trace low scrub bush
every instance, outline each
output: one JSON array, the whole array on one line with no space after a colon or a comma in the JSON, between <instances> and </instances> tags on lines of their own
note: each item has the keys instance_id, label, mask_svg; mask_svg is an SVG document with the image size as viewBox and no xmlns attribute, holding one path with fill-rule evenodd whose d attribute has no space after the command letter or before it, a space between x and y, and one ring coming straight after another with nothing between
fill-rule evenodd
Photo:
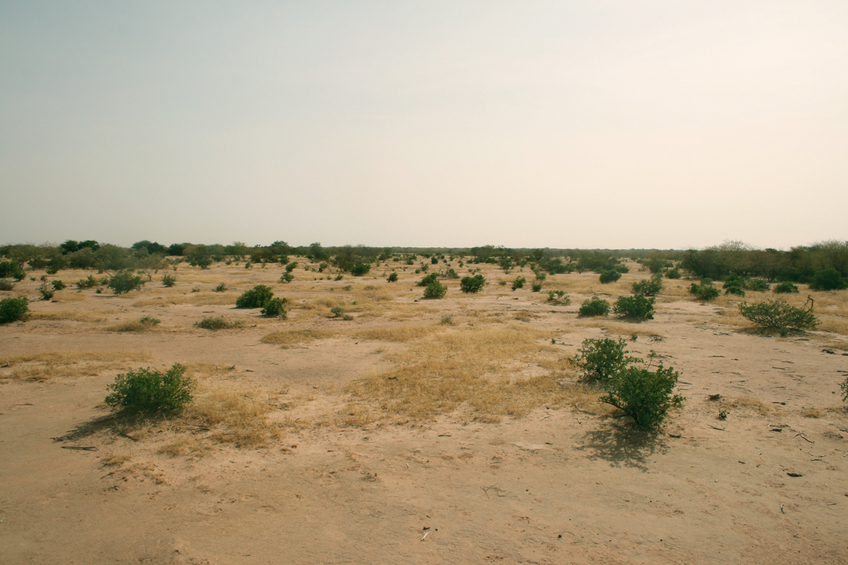
<instances>
[{"instance_id":1,"label":"low scrub bush","mask_svg":"<svg viewBox=\"0 0 848 565\"><path fill-rule=\"evenodd\" d=\"M770 285L765 281L761 279L749 279L747 283L747 288L752 291L761 292L766 292L770 290Z\"/></svg>"},{"instance_id":2,"label":"low scrub bush","mask_svg":"<svg viewBox=\"0 0 848 565\"><path fill-rule=\"evenodd\" d=\"M223 316L219 317L208 317L194 324L198 328L210 330L235 329L243 327L243 322L239 320L233 321L227 320Z\"/></svg>"},{"instance_id":3,"label":"low scrub bush","mask_svg":"<svg viewBox=\"0 0 848 565\"><path fill-rule=\"evenodd\" d=\"M264 308L267 302L273 298L273 292L270 287L263 285L256 285L253 289L246 291L239 296L236 301L236 308Z\"/></svg>"},{"instance_id":4,"label":"low scrub bush","mask_svg":"<svg viewBox=\"0 0 848 565\"><path fill-rule=\"evenodd\" d=\"M14 286L14 283L10 280L3 278L4 279L0 279L0 291L8 291L13 290Z\"/></svg>"},{"instance_id":5,"label":"low scrub bush","mask_svg":"<svg viewBox=\"0 0 848 565\"><path fill-rule=\"evenodd\" d=\"M62 290L66 288L66 285L60 280L53 280L51 283L53 289L59 291L57 290Z\"/></svg>"},{"instance_id":6,"label":"low scrub bush","mask_svg":"<svg viewBox=\"0 0 848 565\"><path fill-rule=\"evenodd\" d=\"M226 291L228 287L223 282L216 286L215 291L218 292L222 292Z\"/></svg>"},{"instance_id":7,"label":"low scrub bush","mask_svg":"<svg viewBox=\"0 0 848 565\"><path fill-rule=\"evenodd\" d=\"M75 283L78 289L82 290L83 289L92 288L98 285L98 281L92 276L94 275L90 275L85 279L81 279Z\"/></svg>"},{"instance_id":8,"label":"low scrub bush","mask_svg":"<svg viewBox=\"0 0 848 565\"><path fill-rule=\"evenodd\" d=\"M285 267L285 269L287 273L291 273L296 267L297 269L298 263L296 262L290 262L292 263L288 263Z\"/></svg>"},{"instance_id":9,"label":"low scrub bush","mask_svg":"<svg viewBox=\"0 0 848 565\"><path fill-rule=\"evenodd\" d=\"M430 273L417 282L416 286L422 287L426 287L436 281L438 276L437 273Z\"/></svg>"},{"instance_id":10,"label":"low scrub bush","mask_svg":"<svg viewBox=\"0 0 848 565\"><path fill-rule=\"evenodd\" d=\"M675 268L666 272L665 277L669 279L680 279L681 275L680 271L676 268Z\"/></svg>"},{"instance_id":11,"label":"low scrub bush","mask_svg":"<svg viewBox=\"0 0 848 565\"><path fill-rule=\"evenodd\" d=\"M593 382L606 382L615 374L624 369L633 359L627 355L626 342L622 339L615 340L607 338L600 339L588 339L584 340L574 359L574 364L583 371L582 379Z\"/></svg>"},{"instance_id":12,"label":"low scrub bush","mask_svg":"<svg viewBox=\"0 0 848 565\"><path fill-rule=\"evenodd\" d=\"M814 272L813 280L810 284L810 288L816 290L840 290L848 288L848 284L837 270L832 268Z\"/></svg>"},{"instance_id":13,"label":"low scrub bush","mask_svg":"<svg viewBox=\"0 0 848 565\"><path fill-rule=\"evenodd\" d=\"M773 292L775 293L782 294L799 293L799 287L789 281L779 283L775 286Z\"/></svg>"},{"instance_id":14,"label":"low scrub bush","mask_svg":"<svg viewBox=\"0 0 848 565\"><path fill-rule=\"evenodd\" d=\"M511 288L514 291L518 289L523 287L526 282L526 278L521 276L519 276L514 280Z\"/></svg>"},{"instance_id":15,"label":"low scrub bush","mask_svg":"<svg viewBox=\"0 0 848 565\"><path fill-rule=\"evenodd\" d=\"M718 288L715 288L711 283L705 282L701 284L692 283L689 289L689 293L693 295L697 299L701 301L710 301L720 296L721 292Z\"/></svg>"},{"instance_id":16,"label":"low scrub bush","mask_svg":"<svg viewBox=\"0 0 848 565\"><path fill-rule=\"evenodd\" d=\"M577 316L584 317L591 317L604 316L608 315L610 308L609 302L596 296L586 300L582 303Z\"/></svg>"},{"instance_id":17,"label":"low scrub bush","mask_svg":"<svg viewBox=\"0 0 848 565\"><path fill-rule=\"evenodd\" d=\"M548 296L547 301L555 304L566 305L570 305L571 301L570 297L565 294L565 291L559 290L552 290L548 292Z\"/></svg>"},{"instance_id":18,"label":"low scrub bush","mask_svg":"<svg viewBox=\"0 0 848 565\"><path fill-rule=\"evenodd\" d=\"M147 368L118 375L113 383L107 386L113 392L105 397L105 403L114 409L122 409L128 412L136 413L179 412L194 399L192 393L196 386L196 382L185 374L186 368L179 364L174 364L167 372L163 373Z\"/></svg>"},{"instance_id":19,"label":"low scrub bush","mask_svg":"<svg viewBox=\"0 0 848 565\"><path fill-rule=\"evenodd\" d=\"M14 261L4 261L0 263L0 278L13 278L18 281L24 280L25 276L24 271L20 264Z\"/></svg>"},{"instance_id":20,"label":"low scrub bush","mask_svg":"<svg viewBox=\"0 0 848 565\"><path fill-rule=\"evenodd\" d=\"M290 283L293 279L294 281L294 277L290 272L286 272L281 275L280 280L281 282L286 283Z\"/></svg>"},{"instance_id":21,"label":"low scrub bush","mask_svg":"<svg viewBox=\"0 0 848 565\"><path fill-rule=\"evenodd\" d=\"M631 296L622 296L617 299L613 307L613 310L616 316L636 320L648 320L653 319L654 311L654 298L648 298L639 294Z\"/></svg>"},{"instance_id":22,"label":"low scrub bush","mask_svg":"<svg viewBox=\"0 0 848 565\"><path fill-rule=\"evenodd\" d=\"M395 272L393 272L388 276L387 281L388 282L397 282L398 280L398 274Z\"/></svg>"},{"instance_id":23,"label":"low scrub bush","mask_svg":"<svg viewBox=\"0 0 848 565\"><path fill-rule=\"evenodd\" d=\"M604 270L600 275L600 283L605 284L615 282L620 279L622 275L618 270Z\"/></svg>"},{"instance_id":24,"label":"low scrub bush","mask_svg":"<svg viewBox=\"0 0 848 565\"><path fill-rule=\"evenodd\" d=\"M350 271L353 276L362 276L366 274L370 271L370 265L361 262L355 264Z\"/></svg>"},{"instance_id":25,"label":"low scrub bush","mask_svg":"<svg viewBox=\"0 0 848 565\"><path fill-rule=\"evenodd\" d=\"M287 319L287 311L285 308L285 304L289 301L284 298L271 298L265 305L261 312L265 317L275 317L283 319Z\"/></svg>"},{"instance_id":26,"label":"low scrub bush","mask_svg":"<svg viewBox=\"0 0 848 565\"><path fill-rule=\"evenodd\" d=\"M39 292L42 296L43 300L51 300L54 295L54 290L53 290L47 286L46 282L43 282L39 288Z\"/></svg>"},{"instance_id":27,"label":"low scrub bush","mask_svg":"<svg viewBox=\"0 0 848 565\"><path fill-rule=\"evenodd\" d=\"M485 284L485 279L483 275L477 274L478 275L463 277L460 282L460 288L463 293L476 293L480 291Z\"/></svg>"},{"instance_id":28,"label":"low scrub bush","mask_svg":"<svg viewBox=\"0 0 848 565\"><path fill-rule=\"evenodd\" d=\"M542 290L542 286L543 286L541 282L536 281L532 284L532 288L531 286L533 292L539 292Z\"/></svg>"},{"instance_id":29,"label":"low scrub bush","mask_svg":"<svg viewBox=\"0 0 848 565\"><path fill-rule=\"evenodd\" d=\"M651 278L635 282L632 285L632 290L633 294L639 294L651 297L659 294L663 287L662 278L663 280L662 274L655 274Z\"/></svg>"},{"instance_id":30,"label":"low scrub bush","mask_svg":"<svg viewBox=\"0 0 848 565\"><path fill-rule=\"evenodd\" d=\"M445 286L437 280L433 280L425 289L423 295L424 299L440 299L444 297L447 291L447 287Z\"/></svg>"},{"instance_id":31,"label":"low scrub bush","mask_svg":"<svg viewBox=\"0 0 848 565\"><path fill-rule=\"evenodd\" d=\"M739 305L741 315L761 328L768 330L776 330L782 335L786 335L790 332L815 329L818 324L818 320L812 312L812 303L809 310L792 306L782 299L749 305L745 303Z\"/></svg>"},{"instance_id":32,"label":"low scrub bush","mask_svg":"<svg viewBox=\"0 0 848 565\"><path fill-rule=\"evenodd\" d=\"M139 276L135 275L131 272L127 271L121 271L110 277L107 283L107 286L112 289L114 294L120 294L140 289L144 284L143 279Z\"/></svg>"},{"instance_id":33,"label":"low scrub bush","mask_svg":"<svg viewBox=\"0 0 848 565\"><path fill-rule=\"evenodd\" d=\"M163 286L167 287L169 288L174 286L176 281L176 276L168 274L165 274L162 279Z\"/></svg>"},{"instance_id":34,"label":"low scrub bush","mask_svg":"<svg viewBox=\"0 0 848 565\"><path fill-rule=\"evenodd\" d=\"M17 298L8 298L0 300L0 324L4 324L26 319L29 314L28 301L26 297L19 297Z\"/></svg>"},{"instance_id":35,"label":"low scrub bush","mask_svg":"<svg viewBox=\"0 0 848 565\"><path fill-rule=\"evenodd\" d=\"M617 407L633 418L636 425L646 429L654 428L660 425L666 417L669 409L673 406L681 404L684 398L673 393L678 380L678 373L671 367L666 369L660 364L656 371L634 366L625 368L610 377L606 383L607 394L600 401Z\"/></svg>"}]
</instances>

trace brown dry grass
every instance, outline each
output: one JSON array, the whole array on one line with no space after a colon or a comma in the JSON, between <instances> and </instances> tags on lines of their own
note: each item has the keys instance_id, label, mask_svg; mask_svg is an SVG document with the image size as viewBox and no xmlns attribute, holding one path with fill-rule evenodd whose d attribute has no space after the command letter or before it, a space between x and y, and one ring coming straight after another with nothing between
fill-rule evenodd
<instances>
[{"instance_id":1,"label":"brown dry grass","mask_svg":"<svg viewBox=\"0 0 848 565\"><path fill-rule=\"evenodd\" d=\"M183 423L188 426L200 427L204 431L209 431L208 437L213 441L220 443L230 443L240 447L253 447L266 445L269 440L280 435L277 426L268 422L266 416L272 409L271 404L254 398L262 393L219 388L216 387L201 391L181 416ZM182 441L182 449L187 449L187 441ZM172 444L169 448L173 451L178 449Z\"/></svg>"},{"instance_id":2,"label":"brown dry grass","mask_svg":"<svg viewBox=\"0 0 848 565\"><path fill-rule=\"evenodd\" d=\"M11 378L33 381L44 381L52 378L63 377L95 376L104 370L123 369L128 367L129 362L147 361L151 358L150 354L139 352L93 352L67 351L0 357L0 368L11 368L11 371L0 371L0 379Z\"/></svg>"},{"instance_id":3,"label":"brown dry grass","mask_svg":"<svg viewBox=\"0 0 848 565\"><path fill-rule=\"evenodd\" d=\"M262 337L261 341L266 344L279 345L285 348L317 340L328 339L338 336L337 332L326 330L284 330L275 332Z\"/></svg>"},{"instance_id":4,"label":"brown dry grass","mask_svg":"<svg viewBox=\"0 0 848 565\"><path fill-rule=\"evenodd\" d=\"M85 311L63 310L53 310L49 311L30 311L30 320L60 320L86 322L101 322L105 320L104 314L115 314L116 310Z\"/></svg>"},{"instance_id":5,"label":"brown dry grass","mask_svg":"<svg viewBox=\"0 0 848 565\"><path fill-rule=\"evenodd\" d=\"M745 397L727 397L721 399L716 403L718 407L725 410L730 408L746 410L756 412L763 416L768 415L776 409L771 405L757 399Z\"/></svg>"},{"instance_id":6,"label":"brown dry grass","mask_svg":"<svg viewBox=\"0 0 848 565\"><path fill-rule=\"evenodd\" d=\"M134 301L132 305L136 307L161 306L189 304L192 305L235 305L236 300L238 295L232 293L200 292L196 293L165 296L159 296L151 298L145 298Z\"/></svg>"}]
</instances>

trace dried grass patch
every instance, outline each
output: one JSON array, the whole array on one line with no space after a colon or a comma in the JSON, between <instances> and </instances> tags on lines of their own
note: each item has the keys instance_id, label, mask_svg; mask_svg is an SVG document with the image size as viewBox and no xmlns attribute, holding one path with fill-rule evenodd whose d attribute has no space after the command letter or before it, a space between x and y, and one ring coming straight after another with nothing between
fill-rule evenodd
<instances>
[{"instance_id":1,"label":"dried grass patch","mask_svg":"<svg viewBox=\"0 0 848 565\"><path fill-rule=\"evenodd\" d=\"M235 305L236 299L238 295L233 293L221 293L215 292L205 293L201 292L188 294L168 296L159 296L152 298L142 299L134 301L132 306L137 307L178 305L184 304L197 305Z\"/></svg>"},{"instance_id":2,"label":"dried grass patch","mask_svg":"<svg viewBox=\"0 0 848 565\"><path fill-rule=\"evenodd\" d=\"M118 312L114 310L100 311L85 311L63 310L39 311L35 310L30 312L30 320L37 320L77 321L82 322L101 322L105 320L104 314L113 314Z\"/></svg>"},{"instance_id":3,"label":"dried grass patch","mask_svg":"<svg viewBox=\"0 0 848 565\"><path fill-rule=\"evenodd\" d=\"M719 400L717 404L720 408L724 409L735 408L748 410L756 412L763 416L768 415L774 411L774 407L771 405L757 399L746 397L727 397Z\"/></svg>"},{"instance_id":4,"label":"dried grass patch","mask_svg":"<svg viewBox=\"0 0 848 565\"><path fill-rule=\"evenodd\" d=\"M0 367L13 369L9 372L0 372L0 379L11 378L34 381L42 381L58 377L96 376L104 370L121 369L126 368L129 362L147 361L151 358L150 354L138 352L90 352L69 351L65 352L51 352L0 357Z\"/></svg>"},{"instance_id":5,"label":"dried grass patch","mask_svg":"<svg viewBox=\"0 0 848 565\"><path fill-rule=\"evenodd\" d=\"M307 343L317 340L328 339L338 336L338 332L327 330L283 330L266 335L261 338L261 342L266 344L279 345L285 348L300 344Z\"/></svg>"},{"instance_id":6,"label":"dried grass patch","mask_svg":"<svg viewBox=\"0 0 848 565\"><path fill-rule=\"evenodd\" d=\"M379 328L347 332L344 334L354 338L366 340L397 342L408 342L416 339L420 339L439 331L443 329L441 326L431 325L425 326L406 326L391 328Z\"/></svg>"},{"instance_id":7,"label":"dried grass patch","mask_svg":"<svg viewBox=\"0 0 848 565\"><path fill-rule=\"evenodd\" d=\"M198 395L181 416L184 423L202 427L203 431L209 431L208 437L212 440L221 443L231 443L239 447L254 447L266 445L269 440L279 436L279 430L277 426L268 422L266 416L273 407L268 403L254 399L255 395L244 391L213 388Z\"/></svg>"}]
</instances>

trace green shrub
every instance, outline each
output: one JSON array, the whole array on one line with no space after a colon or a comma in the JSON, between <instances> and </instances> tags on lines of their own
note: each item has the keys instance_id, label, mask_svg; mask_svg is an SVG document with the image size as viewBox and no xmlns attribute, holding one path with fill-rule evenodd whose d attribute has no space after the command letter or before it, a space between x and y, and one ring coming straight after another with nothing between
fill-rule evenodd
<instances>
[{"instance_id":1,"label":"green shrub","mask_svg":"<svg viewBox=\"0 0 848 565\"><path fill-rule=\"evenodd\" d=\"M21 265L14 261L4 261L0 263L0 278L13 278L18 281L25 279L25 274Z\"/></svg>"},{"instance_id":2,"label":"green shrub","mask_svg":"<svg viewBox=\"0 0 848 565\"><path fill-rule=\"evenodd\" d=\"M167 287L169 288L174 286L176 281L176 276L168 274L165 274L162 279L163 286Z\"/></svg>"},{"instance_id":3,"label":"green shrub","mask_svg":"<svg viewBox=\"0 0 848 565\"><path fill-rule=\"evenodd\" d=\"M423 295L424 299L440 299L444 297L447 291L447 287L446 287L436 279L425 288Z\"/></svg>"},{"instance_id":4,"label":"green shrub","mask_svg":"<svg viewBox=\"0 0 848 565\"><path fill-rule=\"evenodd\" d=\"M523 287L526 282L526 281L525 277L519 276L514 280L511 288L514 291L518 289Z\"/></svg>"},{"instance_id":5,"label":"green shrub","mask_svg":"<svg viewBox=\"0 0 848 565\"><path fill-rule=\"evenodd\" d=\"M763 329L779 331L781 335L786 335L790 332L813 329L818 325L818 321L812 311L812 306L807 310L791 306L785 301L780 299L749 305L745 303L739 305L741 315Z\"/></svg>"},{"instance_id":6,"label":"green shrub","mask_svg":"<svg viewBox=\"0 0 848 565\"><path fill-rule=\"evenodd\" d=\"M290 272L286 272L281 276L280 281L284 283L288 283L295 279L294 278L294 277Z\"/></svg>"},{"instance_id":7,"label":"green shrub","mask_svg":"<svg viewBox=\"0 0 848 565\"><path fill-rule=\"evenodd\" d=\"M531 286L533 292L540 292L542 289L542 283L538 281L536 281L532 284L532 288Z\"/></svg>"},{"instance_id":8,"label":"green shrub","mask_svg":"<svg viewBox=\"0 0 848 565\"><path fill-rule=\"evenodd\" d=\"M0 291L8 291L13 290L14 286L13 282L7 279L4 278L0 279Z\"/></svg>"},{"instance_id":9,"label":"green shrub","mask_svg":"<svg viewBox=\"0 0 848 565\"><path fill-rule=\"evenodd\" d=\"M782 282L776 285L773 291L775 293L799 293L799 288L792 283L787 281L788 282Z\"/></svg>"},{"instance_id":10,"label":"green shrub","mask_svg":"<svg viewBox=\"0 0 848 565\"><path fill-rule=\"evenodd\" d=\"M848 402L848 377L845 378L847 379L840 384L840 388L842 389L842 398L844 402Z\"/></svg>"},{"instance_id":11,"label":"green shrub","mask_svg":"<svg viewBox=\"0 0 848 565\"><path fill-rule=\"evenodd\" d=\"M232 321L227 320L222 316L217 318L213 317L208 317L194 324L198 328L210 330L234 329L243 327L243 322L239 320Z\"/></svg>"},{"instance_id":12,"label":"green shrub","mask_svg":"<svg viewBox=\"0 0 848 565\"><path fill-rule=\"evenodd\" d=\"M47 286L46 282L43 282L38 290L42 296L43 300L51 300L54 295L54 291Z\"/></svg>"},{"instance_id":13,"label":"green shrub","mask_svg":"<svg viewBox=\"0 0 848 565\"><path fill-rule=\"evenodd\" d=\"M150 316L144 316L138 321L143 325L149 327L153 327L161 323L161 320L155 318Z\"/></svg>"},{"instance_id":14,"label":"green shrub","mask_svg":"<svg viewBox=\"0 0 848 565\"><path fill-rule=\"evenodd\" d=\"M436 281L438 276L437 273L430 273L417 282L415 286L424 287L428 286Z\"/></svg>"},{"instance_id":15,"label":"green shrub","mask_svg":"<svg viewBox=\"0 0 848 565\"><path fill-rule=\"evenodd\" d=\"M112 276L107 282L107 286L112 289L114 294L120 294L140 289L144 283L143 279L139 276L135 275L128 271L120 271Z\"/></svg>"},{"instance_id":16,"label":"green shrub","mask_svg":"<svg viewBox=\"0 0 848 565\"><path fill-rule=\"evenodd\" d=\"M297 269L298 263L296 262L290 262L292 263L288 263L285 267L285 269L287 273L291 273L296 267Z\"/></svg>"},{"instance_id":17,"label":"green shrub","mask_svg":"<svg viewBox=\"0 0 848 565\"><path fill-rule=\"evenodd\" d=\"M78 289L82 290L83 289L92 288L98 285L98 281L92 276L94 275L89 275L86 279L82 279L75 283Z\"/></svg>"},{"instance_id":18,"label":"green shrub","mask_svg":"<svg viewBox=\"0 0 848 565\"><path fill-rule=\"evenodd\" d=\"M55 280L51 282L51 284L54 290L62 290L66 288L66 285L60 280Z\"/></svg>"},{"instance_id":19,"label":"green shrub","mask_svg":"<svg viewBox=\"0 0 848 565\"><path fill-rule=\"evenodd\" d=\"M287 312L284 306L288 301L286 298L273 298L268 300L261 312L265 317L277 317L283 319L287 319Z\"/></svg>"},{"instance_id":20,"label":"green shrub","mask_svg":"<svg viewBox=\"0 0 848 565\"><path fill-rule=\"evenodd\" d=\"M758 292L765 292L770 290L770 285L765 281L761 279L749 279L747 282L747 289Z\"/></svg>"},{"instance_id":21,"label":"green shrub","mask_svg":"<svg viewBox=\"0 0 848 565\"><path fill-rule=\"evenodd\" d=\"M263 308L273 297L273 292L270 287L263 285L256 285L253 289L246 291L239 296L236 301L236 308Z\"/></svg>"},{"instance_id":22,"label":"green shrub","mask_svg":"<svg viewBox=\"0 0 848 565\"><path fill-rule=\"evenodd\" d=\"M226 291L228 287L223 282L216 286L215 291L218 292L222 292Z\"/></svg>"},{"instance_id":23,"label":"green shrub","mask_svg":"<svg viewBox=\"0 0 848 565\"><path fill-rule=\"evenodd\" d=\"M710 283L703 282L700 284L692 283L688 292L699 300L704 301L710 301L720 296L721 292L718 288L713 287Z\"/></svg>"},{"instance_id":24,"label":"green shrub","mask_svg":"<svg viewBox=\"0 0 848 565\"><path fill-rule=\"evenodd\" d=\"M388 282L397 282L398 280L398 274L395 272L393 272L388 276L387 281Z\"/></svg>"},{"instance_id":25,"label":"green shrub","mask_svg":"<svg viewBox=\"0 0 848 565\"><path fill-rule=\"evenodd\" d=\"M459 276L453 268L449 268L445 274L444 276L447 278L452 279L456 279L460 278Z\"/></svg>"},{"instance_id":26,"label":"green shrub","mask_svg":"<svg viewBox=\"0 0 848 565\"><path fill-rule=\"evenodd\" d=\"M17 298L8 298L0 300L0 324L4 324L26 319L29 313L28 302L27 297L19 297Z\"/></svg>"},{"instance_id":27,"label":"green shrub","mask_svg":"<svg viewBox=\"0 0 848 565\"><path fill-rule=\"evenodd\" d=\"M663 287L662 278L663 280L662 274L656 274L649 279L645 279L632 283L632 290L633 294L639 294L652 297L659 294Z\"/></svg>"},{"instance_id":28,"label":"green shrub","mask_svg":"<svg viewBox=\"0 0 848 565\"><path fill-rule=\"evenodd\" d=\"M582 304L578 312L578 316L583 317L589 317L604 316L608 315L610 308L609 302L596 296L595 296L590 299L585 300Z\"/></svg>"},{"instance_id":29,"label":"green shrub","mask_svg":"<svg viewBox=\"0 0 848 565\"><path fill-rule=\"evenodd\" d=\"M810 284L810 288L816 290L840 290L848 288L848 284L837 270L832 268L814 272L813 280Z\"/></svg>"},{"instance_id":30,"label":"green shrub","mask_svg":"<svg viewBox=\"0 0 848 565\"><path fill-rule=\"evenodd\" d=\"M565 291L559 290L552 290L548 292L548 296L547 301L555 304L566 305L570 305L571 301L570 297L565 294Z\"/></svg>"},{"instance_id":31,"label":"green shrub","mask_svg":"<svg viewBox=\"0 0 848 565\"><path fill-rule=\"evenodd\" d=\"M615 340L607 338L600 339L588 339L584 340L574 359L574 364L583 371L583 379L592 382L606 382L615 374L624 369L633 359L627 355L626 342L622 339Z\"/></svg>"},{"instance_id":32,"label":"green shrub","mask_svg":"<svg viewBox=\"0 0 848 565\"><path fill-rule=\"evenodd\" d=\"M732 294L744 297L746 295L745 291L742 287L736 286L725 287L725 294Z\"/></svg>"},{"instance_id":33,"label":"green shrub","mask_svg":"<svg viewBox=\"0 0 848 565\"><path fill-rule=\"evenodd\" d=\"M655 428L661 424L672 406L681 404L684 398L673 393L678 380L678 373L670 366L667 370L660 364L656 371L632 366L625 368L613 375L606 383L607 394L601 398L602 402L615 406L633 418L636 425L646 429Z\"/></svg>"},{"instance_id":34,"label":"green shrub","mask_svg":"<svg viewBox=\"0 0 848 565\"><path fill-rule=\"evenodd\" d=\"M616 270L604 270L600 275L600 283L605 284L615 282L620 279L621 273Z\"/></svg>"},{"instance_id":35,"label":"green shrub","mask_svg":"<svg viewBox=\"0 0 848 565\"><path fill-rule=\"evenodd\" d=\"M331 308L331 312L335 318L341 318L347 320L353 319L348 315L346 314L344 309L340 307L336 306Z\"/></svg>"},{"instance_id":36,"label":"green shrub","mask_svg":"<svg viewBox=\"0 0 848 565\"><path fill-rule=\"evenodd\" d=\"M352 267L350 272L354 276L362 276L366 274L370 271L370 265L363 263L359 262Z\"/></svg>"},{"instance_id":37,"label":"green shrub","mask_svg":"<svg viewBox=\"0 0 848 565\"><path fill-rule=\"evenodd\" d=\"M480 291L485 284L485 278L480 274L476 274L478 275L463 277L460 282L460 290L465 293L476 293Z\"/></svg>"},{"instance_id":38,"label":"green shrub","mask_svg":"<svg viewBox=\"0 0 848 565\"><path fill-rule=\"evenodd\" d=\"M625 318L637 320L648 320L653 319L655 298L648 298L639 294L631 296L622 296L617 299L613 307L614 314L621 318Z\"/></svg>"},{"instance_id":39,"label":"green shrub","mask_svg":"<svg viewBox=\"0 0 848 565\"><path fill-rule=\"evenodd\" d=\"M193 400L192 392L196 387L196 382L185 374L186 368L179 364L175 364L164 374L148 368L118 375L113 383L107 386L110 391L114 391L105 398L105 403L112 408L118 408L134 413L178 412Z\"/></svg>"},{"instance_id":40,"label":"green shrub","mask_svg":"<svg viewBox=\"0 0 848 565\"><path fill-rule=\"evenodd\" d=\"M680 279L681 275L680 271L676 268L675 268L666 272L665 277L669 279Z\"/></svg>"}]
</instances>

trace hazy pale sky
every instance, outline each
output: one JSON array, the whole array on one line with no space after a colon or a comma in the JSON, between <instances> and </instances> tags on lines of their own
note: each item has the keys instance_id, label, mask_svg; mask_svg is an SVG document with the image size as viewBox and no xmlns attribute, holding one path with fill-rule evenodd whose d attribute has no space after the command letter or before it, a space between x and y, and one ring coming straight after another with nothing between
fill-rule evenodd
<instances>
[{"instance_id":1,"label":"hazy pale sky","mask_svg":"<svg viewBox=\"0 0 848 565\"><path fill-rule=\"evenodd\" d=\"M36 243L91 239L125 246L137 241L268 244L281 239L293 245L468 246L619 248L689 248L740 240L759 247L785 248L848 235L848 1L502 2L498 1L272 2L160 1L130 2L0 1L0 243Z\"/></svg>"}]
</instances>

